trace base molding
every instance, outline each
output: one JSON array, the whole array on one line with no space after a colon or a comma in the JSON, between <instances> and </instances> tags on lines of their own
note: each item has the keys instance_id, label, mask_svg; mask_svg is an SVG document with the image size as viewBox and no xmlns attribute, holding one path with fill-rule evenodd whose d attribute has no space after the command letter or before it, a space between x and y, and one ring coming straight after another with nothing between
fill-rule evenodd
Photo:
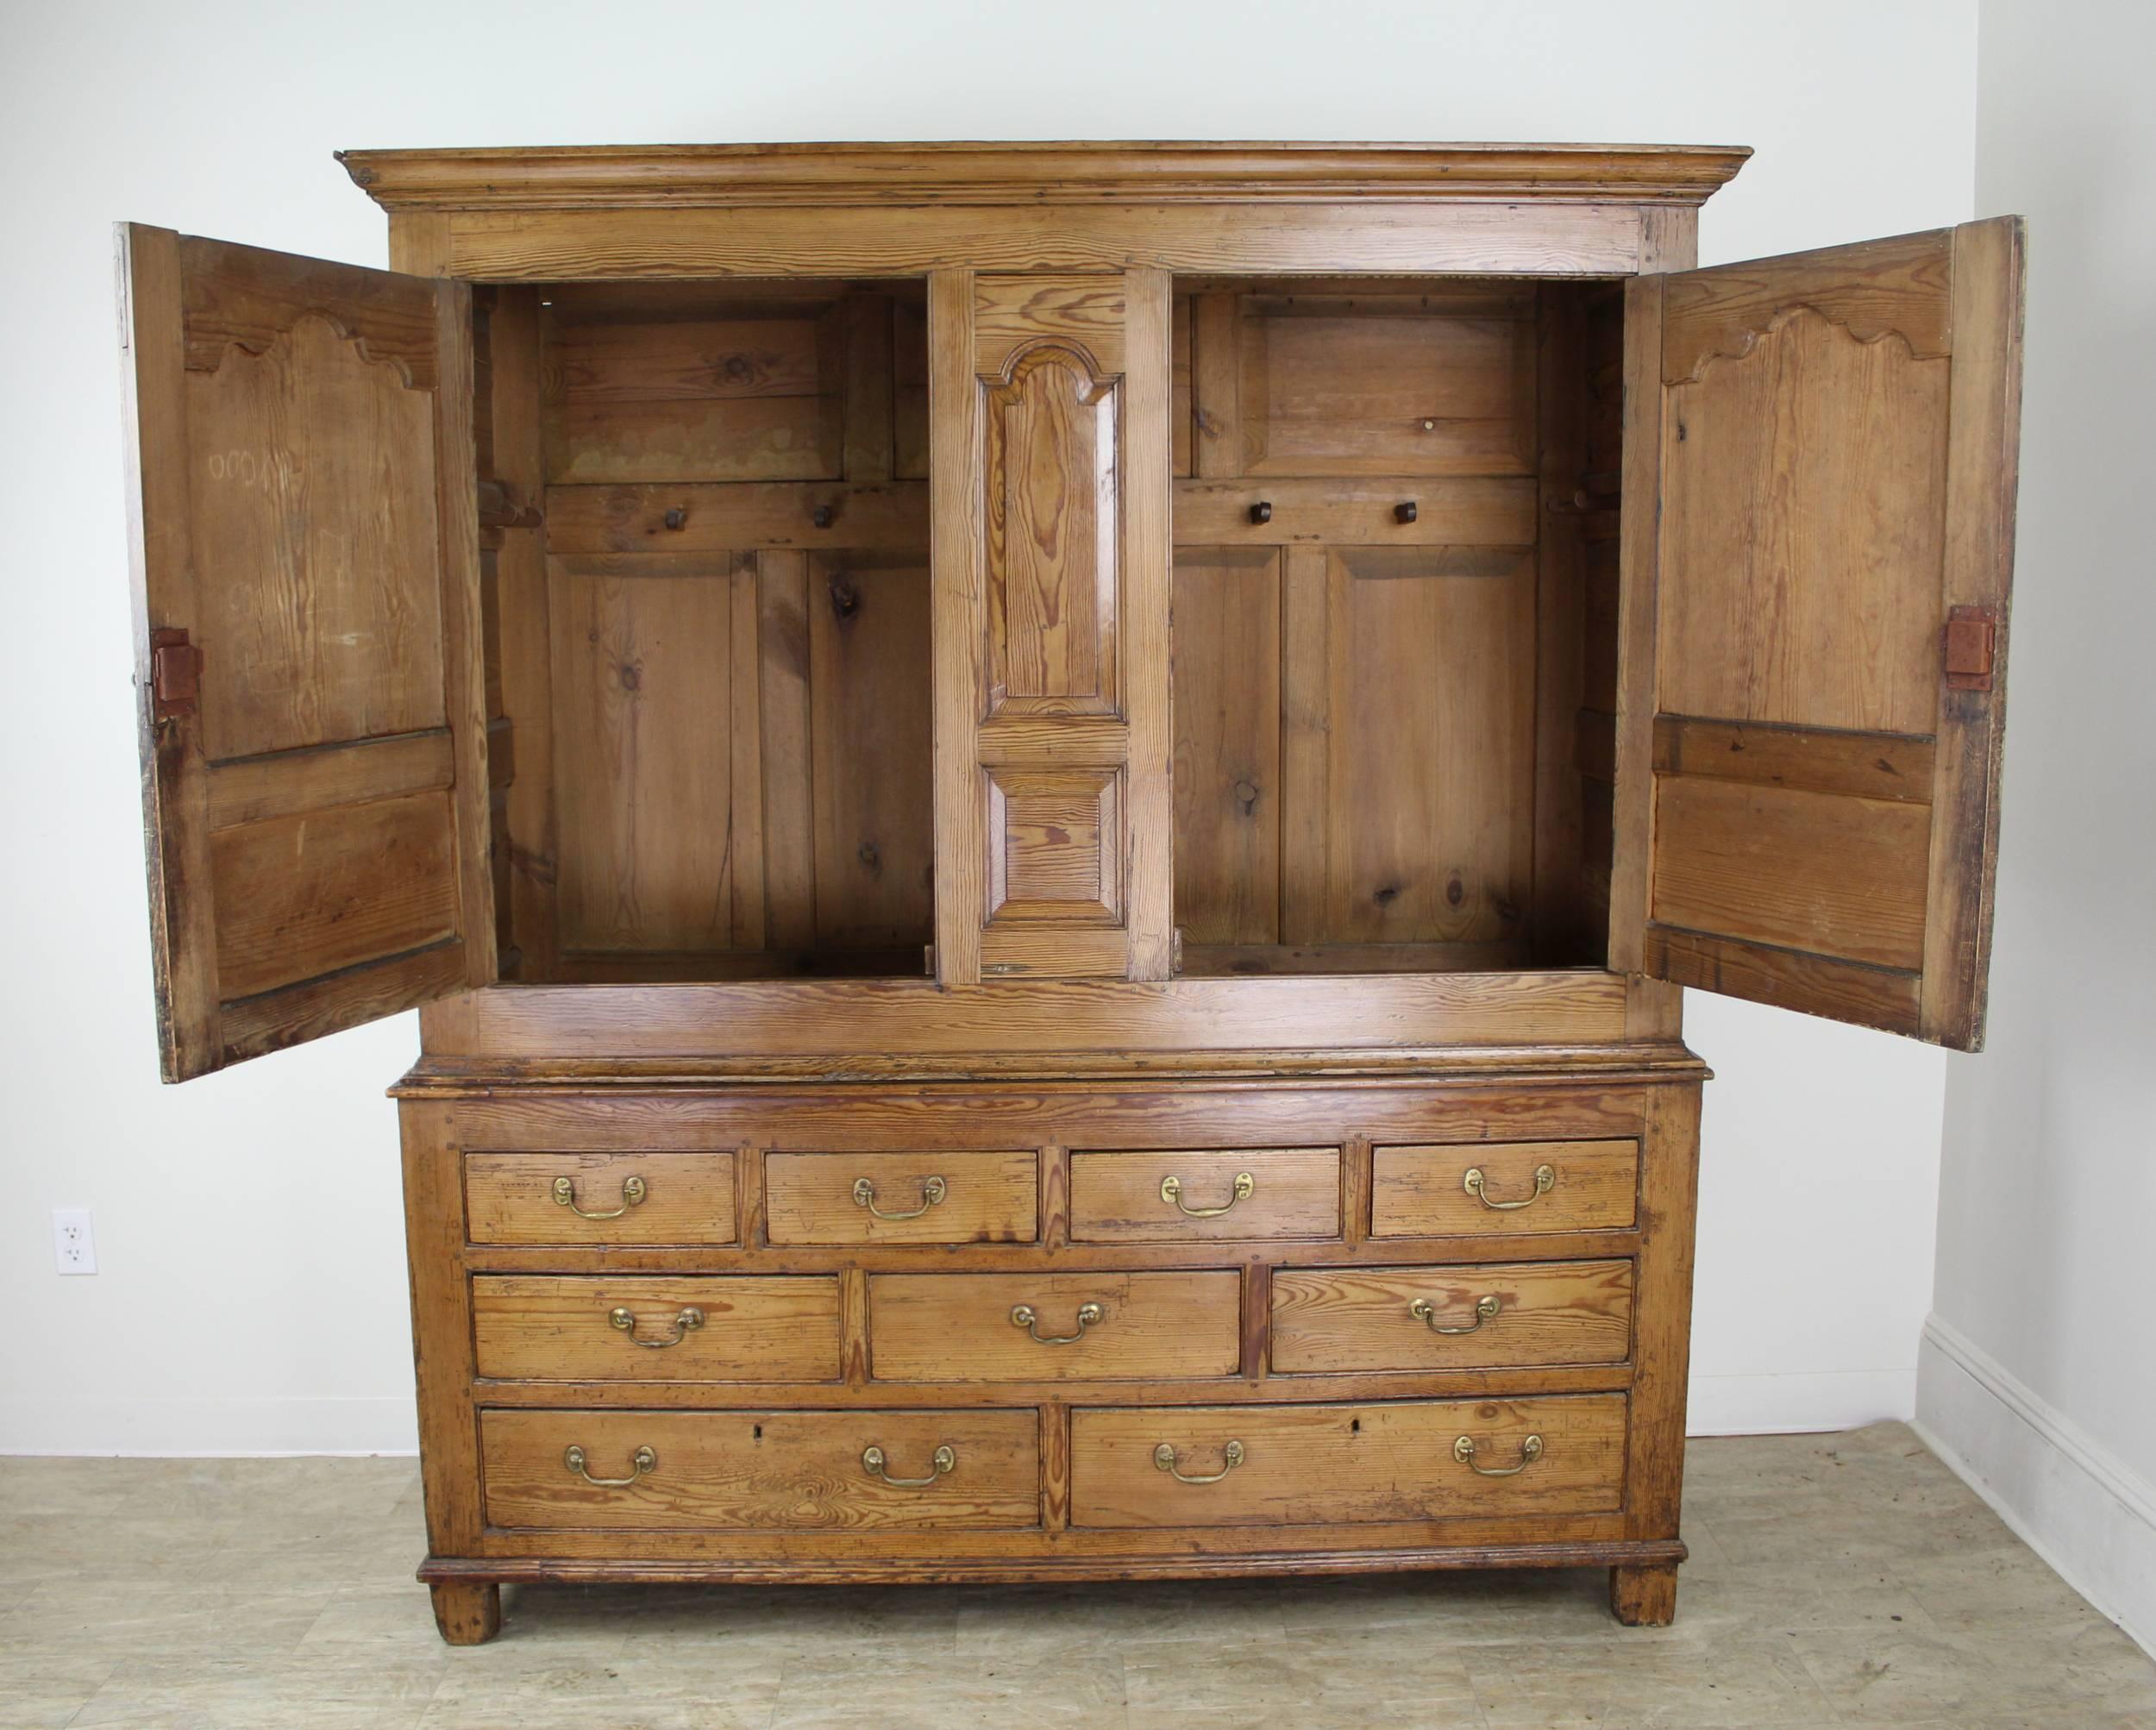
<instances>
[{"instance_id":1,"label":"base molding","mask_svg":"<svg viewBox=\"0 0 2156 1730\"><path fill-rule=\"evenodd\" d=\"M2153 1656L2156 1656L2156 1485L2152 1485L1951 1324L1934 1313L1927 1319L1920 1347L1915 1431L1927 1445L1980 1496L2065 1581Z\"/></svg>"},{"instance_id":2,"label":"base molding","mask_svg":"<svg viewBox=\"0 0 2156 1730\"><path fill-rule=\"evenodd\" d=\"M417 1571L424 1583L726 1584L1021 1583L1282 1575L1332 1575L1492 1568L1675 1565L1686 1558L1688 1549L1679 1539L1241 1554L1069 1557L1045 1559L992 1558L853 1558L842 1561L743 1559L736 1562L429 1556Z\"/></svg>"}]
</instances>

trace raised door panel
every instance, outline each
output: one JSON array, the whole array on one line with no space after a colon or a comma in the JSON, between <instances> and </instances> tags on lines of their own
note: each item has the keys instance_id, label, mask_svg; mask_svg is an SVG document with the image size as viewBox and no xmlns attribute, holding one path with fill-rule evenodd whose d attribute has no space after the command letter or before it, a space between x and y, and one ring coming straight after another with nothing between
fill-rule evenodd
<instances>
[{"instance_id":1,"label":"raised door panel","mask_svg":"<svg viewBox=\"0 0 2156 1730\"><path fill-rule=\"evenodd\" d=\"M937 667L937 973L946 985L1000 976L1165 978L1171 953L1167 642L1171 320L1166 277L1151 272L1075 276L979 276L939 272L930 289L931 374L949 411L937 415L932 484Z\"/></svg>"},{"instance_id":2,"label":"raised door panel","mask_svg":"<svg viewBox=\"0 0 2156 1730\"><path fill-rule=\"evenodd\" d=\"M121 230L146 818L163 1072L175 1081L430 1000L492 977L495 954L487 856L469 293L460 286L132 227Z\"/></svg>"},{"instance_id":3,"label":"raised door panel","mask_svg":"<svg viewBox=\"0 0 2156 1730\"><path fill-rule=\"evenodd\" d=\"M1980 1043L1989 941L2018 420L2021 237L2018 219L2003 218L1932 233L1639 281L1629 310L1648 395L1633 434L1640 465L1659 470L1653 535L1626 581L1645 625L1631 637L1652 666L1621 714L1620 842L1645 862L1613 906L1613 953L1656 976L1971 1049Z\"/></svg>"}]
</instances>

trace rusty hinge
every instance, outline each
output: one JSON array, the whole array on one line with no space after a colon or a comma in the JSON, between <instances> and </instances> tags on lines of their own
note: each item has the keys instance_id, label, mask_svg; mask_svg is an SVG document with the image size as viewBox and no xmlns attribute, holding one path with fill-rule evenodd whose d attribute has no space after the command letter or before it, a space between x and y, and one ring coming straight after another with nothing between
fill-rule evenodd
<instances>
[{"instance_id":1,"label":"rusty hinge","mask_svg":"<svg viewBox=\"0 0 2156 1730\"><path fill-rule=\"evenodd\" d=\"M193 715L197 707L202 659L201 651L191 644L186 630L160 627L151 632L151 679L154 720Z\"/></svg>"},{"instance_id":2,"label":"rusty hinge","mask_svg":"<svg viewBox=\"0 0 2156 1730\"><path fill-rule=\"evenodd\" d=\"M1989 692L1993 686L1999 613L1996 607L1957 605L1951 608L1943 635L1945 679L1949 688Z\"/></svg>"}]
</instances>

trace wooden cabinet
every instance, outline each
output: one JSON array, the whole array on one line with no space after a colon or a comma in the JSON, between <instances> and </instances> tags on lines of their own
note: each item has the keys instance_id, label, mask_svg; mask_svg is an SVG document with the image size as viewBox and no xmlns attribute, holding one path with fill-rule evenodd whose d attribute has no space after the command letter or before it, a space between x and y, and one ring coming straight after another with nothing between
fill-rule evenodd
<instances>
[{"instance_id":1,"label":"wooden cabinet","mask_svg":"<svg viewBox=\"0 0 2156 1730\"><path fill-rule=\"evenodd\" d=\"M132 228L122 231L147 826L163 1068L175 1081L418 1005L425 1051L400 1088L432 1585L445 1638L486 1638L505 1580L1069 1579L1534 1563L1607 1567L1626 1620L1674 1614L1700 1066L1680 1042L1679 984L1975 1048L1983 1031L2018 409L2021 229L2010 218L1744 265L1693 269L1695 212L1745 153L1669 147L880 145L352 153L345 166L390 214L392 273Z\"/></svg>"}]
</instances>

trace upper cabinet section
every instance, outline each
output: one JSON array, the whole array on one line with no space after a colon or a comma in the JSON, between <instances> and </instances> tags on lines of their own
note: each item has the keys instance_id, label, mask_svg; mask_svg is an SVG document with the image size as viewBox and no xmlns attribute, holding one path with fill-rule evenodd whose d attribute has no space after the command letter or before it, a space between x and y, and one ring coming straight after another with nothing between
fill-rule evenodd
<instances>
[{"instance_id":1,"label":"upper cabinet section","mask_svg":"<svg viewBox=\"0 0 2156 1730\"><path fill-rule=\"evenodd\" d=\"M1972 1049L1981 1041L1990 917L2018 423L2022 240L2019 219L2002 218L1952 229L1638 281L1632 285L1627 487L1659 499L1627 547L1625 696L1620 699L1618 845L1627 892L1613 898L1616 960L1670 980Z\"/></svg>"},{"instance_id":2,"label":"upper cabinet section","mask_svg":"<svg viewBox=\"0 0 2156 1730\"><path fill-rule=\"evenodd\" d=\"M1668 146L1086 142L868 144L348 152L342 158L354 179L402 223L430 224L429 245L452 274L505 282L656 276L907 276L951 267L992 272L1156 270L1249 273L1448 273L1612 277L1658 267L1669 229L1738 171L1745 149Z\"/></svg>"}]
</instances>

